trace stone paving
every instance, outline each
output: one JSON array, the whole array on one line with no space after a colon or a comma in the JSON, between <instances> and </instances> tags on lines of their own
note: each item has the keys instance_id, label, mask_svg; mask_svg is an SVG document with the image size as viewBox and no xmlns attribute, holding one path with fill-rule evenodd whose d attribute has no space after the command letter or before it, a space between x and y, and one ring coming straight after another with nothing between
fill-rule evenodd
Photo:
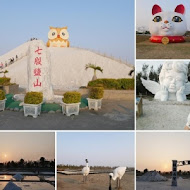
<instances>
[{"instance_id":1,"label":"stone paving","mask_svg":"<svg viewBox=\"0 0 190 190\"><path fill-rule=\"evenodd\" d=\"M86 108L80 110L79 116L74 116L68 117L60 113L42 113L39 117L35 119L31 117L24 117L23 111L21 112L6 110L4 112L0 112L0 130L134 130L134 100L103 100L102 109L98 111L90 110Z\"/></svg>"}]
</instances>

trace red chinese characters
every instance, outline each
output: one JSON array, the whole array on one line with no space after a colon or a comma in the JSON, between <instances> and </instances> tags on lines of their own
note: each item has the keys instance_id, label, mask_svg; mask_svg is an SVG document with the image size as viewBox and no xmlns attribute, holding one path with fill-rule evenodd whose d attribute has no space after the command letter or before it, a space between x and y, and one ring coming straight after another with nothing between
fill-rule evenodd
<instances>
[{"instance_id":1,"label":"red chinese characters","mask_svg":"<svg viewBox=\"0 0 190 190\"><path fill-rule=\"evenodd\" d=\"M41 62L41 57L36 57L34 63L36 65L42 65Z\"/></svg>"},{"instance_id":2,"label":"red chinese characters","mask_svg":"<svg viewBox=\"0 0 190 190\"><path fill-rule=\"evenodd\" d=\"M34 71L34 76L41 76L41 68L35 68Z\"/></svg>"},{"instance_id":3,"label":"red chinese characters","mask_svg":"<svg viewBox=\"0 0 190 190\"><path fill-rule=\"evenodd\" d=\"M41 72L42 60L40 56L37 56L36 58L35 56L34 65L39 67L35 67L33 71L34 76L36 77L36 81L33 83L34 87L40 87L42 86L42 82L40 82L41 74ZM38 47L37 51L36 49L35 52L36 53L39 55L43 54L40 52L43 50Z\"/></svg>"},{"instance_id":4,"label":"red chinese characters","mask_svg":"<svg viewBox=\"0 0 190 190\"><path fill-rule=\"evenodd\" d=\"M41 55L41 52L39 52L43 50L38 47L38 49L34 51L36 52L34 53L38 53L38 55Z\"/></svg>"},{"instance_id":5,"label":"red chinese characters","mask_svg":"<svg viewBox=\"0 0 190 190\"><path fill-rule=\"evenodd\" d=\"M41 87L41 84L43 83L39 82L39 78L38 80L37 78L36 83L34 81L33 85L34 83L34 87Z\"/></svg>"}]
</instances>

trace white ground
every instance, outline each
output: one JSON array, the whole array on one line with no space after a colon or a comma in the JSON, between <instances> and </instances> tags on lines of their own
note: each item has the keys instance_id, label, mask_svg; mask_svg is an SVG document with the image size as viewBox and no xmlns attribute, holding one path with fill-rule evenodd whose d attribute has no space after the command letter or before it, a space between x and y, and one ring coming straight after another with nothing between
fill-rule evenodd
<instances>
[{"instance_id":1,"label":"white ground","mask_svg":"<svg viewBox=\"0 0 190 190\"><path fill-rule=\"evenodd\" d=\"M47 183L43 182L32 182L34 183L30 182L14 182L15 184L23 190L56 190L54 189L56 188L51 185ZM8 182L1 182L0 180L0 190L4 190L2 189L6 186Z\"/></svg>"},{"instance_id":2,"label":"white ground","mask_svg":"<svg viewBox=\"0 0 190 190\"><path fill-rule=\"evenodd\" d=\"M186 101L182 103L174 101L162 102L158 100L153 100L151 101L147 99L143 99L143 115L138 118L136 123L137 125L137 130L184 130L184 128L187 122L187 118L190 112L190 101Z\"/></svg>"},{"instance_id":3,"label":"white ground","mask_svg":"<svg viewBox=\"0 0 190 190\"><path fill-rule=\"evenodd\" d=\"M136 190L189 190L190 188L190 180L188 179L179 179L178 182L178 186L176 187L172 187L171 184L171 180L169 180L165 182L141 182L137 181L136 184Z\"/></svg>"},{"instance_id":4,"label":"white ground","mask_svg":"<svg viewBox=\"0 0 190 190\"><path fill-rule=\"evenodd\" d=\"M51 77L54 90L55 89L65 90L72 89L76 89L82 86L86 86L93 76L93 69L85 70L85 65L89 63L95 64L103 69L103 73L97 71L97 78L132 78L128 74L133 67L110 58L102 56L90 51L78 48L60 48L52 47L48 48L50 52L51 56ZM4 55L0 57L0 63L3 62L8 61L9 58L14 57L18 54L19 60L10 65L6 69L10 72L5 76L11 77L12 82L16 82L22 87L27 87L27 53L28 47L31 42L27 42Z\"/></svg>"}]
</instances>

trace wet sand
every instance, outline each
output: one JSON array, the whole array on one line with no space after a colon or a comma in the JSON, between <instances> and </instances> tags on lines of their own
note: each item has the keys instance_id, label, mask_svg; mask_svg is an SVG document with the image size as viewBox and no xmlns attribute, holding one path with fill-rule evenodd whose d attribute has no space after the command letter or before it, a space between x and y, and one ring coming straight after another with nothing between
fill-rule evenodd
<instances>
[{"instance_id":1,"label":"wet sand","mask_svg":"<svg viewBox=\"0 0 190 190\"><path fill-rule=\"evenodd\" d=\"M60 174L58 173L57 177L58 183L57 181L58 186L58 190L100 190L104 190L109 189L109 177L107 173L105 174L92 174L88 176L88 180L86 184L83 183L83 176L81 175L66 175ZM120 190L134 190L134 172L127 172L123 177L121 181L121 186ZM116 185L116 181L113 181L112 179L112 190L115 189Z\"/></svg>"},{"instance_id":2,"label":"wet sand","mask_svg":"<svg viewBox=\"0 0 190 190\"><path fill-rule=\"evenodd\" d=\"M190 188L190 179L181 179L176 182L178 182L178 186L176 187L172 187L171 184L171 179L165 182L143 182L137 181L137 185L136 190L189 190Z\"/></svg>"}]
</instances>

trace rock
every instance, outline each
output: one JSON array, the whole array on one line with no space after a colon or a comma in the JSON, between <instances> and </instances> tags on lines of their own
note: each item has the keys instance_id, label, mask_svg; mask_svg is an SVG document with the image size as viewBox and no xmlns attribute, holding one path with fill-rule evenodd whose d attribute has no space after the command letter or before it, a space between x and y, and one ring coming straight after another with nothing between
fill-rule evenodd
<instances>
[{"instance_id":1,"label":"rock","mask_svg":"<svg viewBox=\"0 0 190 190\"><path fill-rule=\"evenodd\" d=\"M14 109L15 108L10 108L10 111L13 111Z\"/></svg>"},{"instance_id":2,"label":"rock","mask_svg":"<svg viewBox=\"0 0 190 190\"><path fill-rule=\"evenodd\" d=\"M59 108L57 111L56 109L56 113L61 113L62 112Z\"/></svg>"},{"instance_id":3,"label":"rock","mask_svg":"<svg viewBox=\"0 0 190 190\"><path fill-rule=\"evenodd\" d=\"M48 49L43 42L44 41L39 40L35 40L30 43L28 51L28 61L27 66L28 76L28 80L27 91L31 91L42 92L44 100L53 100L53 90L51 82L51 63L50 54ZM34 74L35 71L35 76Z\"/></svg>"}]
</instances>

